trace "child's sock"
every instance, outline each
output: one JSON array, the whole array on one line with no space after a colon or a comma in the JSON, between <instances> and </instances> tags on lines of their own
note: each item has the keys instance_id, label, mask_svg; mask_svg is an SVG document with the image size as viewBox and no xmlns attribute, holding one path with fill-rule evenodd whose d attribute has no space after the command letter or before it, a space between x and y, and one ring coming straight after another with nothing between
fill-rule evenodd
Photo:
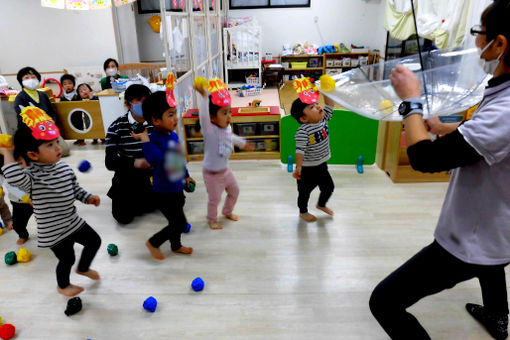
<instances>
[{"instance_id":1,"label":"child's sock","mask_svg":"<svg viewBox=\"0 0 510 340\"><path fill-rule=\"evenodd\" d=\"M307 222L313 222L317 220L317 218L313 215L307 212L305 213L300 213L299 216Z\"/></svg>"},{"instance_id":2,"label":"child's sock","mask_svg":"<svg viewBox=\"0 0 510 340\"><path fill-rule=\"evenodd\" d=\"M483 306L476 304L467 303L465 307L469 314L472 316L484 326L492 337L496 339L501 340L507 339L508 335L508 315L497 316L486 311Z\"/></svg>"}]
</instances>

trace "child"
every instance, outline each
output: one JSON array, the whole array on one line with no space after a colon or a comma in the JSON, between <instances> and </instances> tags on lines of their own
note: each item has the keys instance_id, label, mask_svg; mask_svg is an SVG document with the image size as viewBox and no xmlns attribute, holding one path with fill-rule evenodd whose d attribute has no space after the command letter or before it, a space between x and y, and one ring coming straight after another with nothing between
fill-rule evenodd
<instances>
[{"instance_id":1,"label":"child","mask_svg":"<svg viewBox=\"0 0 510 340\"><path fill-rule=\"evenodd\" d=\"M199 108L200 123L205 145L203 167L203 176L208 194L207 220L211 229L223 229L217 218L217 208L224 190L228 193L222 211L223 215L234 221L238 221L238 216L232 213L239 194L239 188L236 180L228 164L228 160L233 148L233 144L241 148L253 150L253 145L233 133L230 125L231 115L230 95L225 84L219 79L211 79L208 86L211 94L208 100L205 88L206 79L197 78L193 86L202 95ZM224 93L224 97L220 98L220 92Z\"/></svg>"},{"instance_id":2,"label":"child","mask_svg":"<svg viewBox=\"0 0 510 340\"><path fill-rule=\"evenodd\" d=\"M12 206L12 221L8 226L10 230L14 229L19 237L16 243L20 245L24 244L29 238L29 234L27 230L27 225L29 220L33 213L33 209L31 201L27 194L18 188L10 185L1 174L0 176L0 186L5 186ZM26 163L22 157L15 151L14 154L14 159L19 163L22 168L26 168ZM1 218L5 221L4 217Z\"/></svg>"},{"instance_id":3,"label":"child","mask_svg":"<svg viewBox=\"0 0 510 340\"><path fill-rule=\"evenodd\" d=\"M178 136L173 130L177 127L178 120L175 100L170 107L165 97L165 93L161 91L150 95L142 104L145 121L152 122L154 129L149 138L147 130L139 134L132 133L133 137L141 140L143 151L148 162L154 168L153 187L157 199L156 203L158 208L168 220L168 225L149 239L146 245L154 259L163 260L165 257L159 248L166 240L170 241L172 251L176 253L189 254L193 253L193 248L181 246L181 233L185 230L187 223L183 209L185 201L183 180L187 184L196 182L189 176L180 146Z\"/></svg>"},{"instance_id":4,"label":"child","mask_svg":"<svg viewBox=\"0 0 510 340\"><path fill-rule=\"evenodd\" d=\"M14 109L17 114L18 124L20 126L20 117L19 115L24 107L31 106L35 106L46 112L54 122L58 124L57 115L52 103L45 93L37 90L41 80L41 76L38 71L31 67L24 67L18 71L17 79L23 90L16 96L14 104ZM63 157L70 155L70 150L68 145L60 135L59 142L63 150Z\"/></svg>"},{"instance_id":5,"label":"child","mask_svg":"<svg viewBox=\"0 0 510 340\"><path fill-rule=\"evenodd\" d=\"M472 118L441 138L431 141L422 117L424 103L421 97L421 82L412 71L402 66L397 66L393 71L390 78L396 93L403 101L399 108L404 120L407 149L410 163L413 169L424 172L439 172L453 169L446 196L434 234L434 241L421 250L378 284L370 298L370 310L391 339L431 339L415 316L408 309L423 298L454 287L458 283L477 277L481 287L483 305L470 303L465 304L466 311L484 326L494 339L504 339L508 338L508 306L505 268L510 261L510 56L509 48L510 36L510 0L499 0L491 3L482 13L480 26L472 27L471 34L476 35L475 45L479 48L480 58L486 72L494 76L489 81L479 106Z\"/></svg>"},{"instance_id":6,"label":"child","mask_svg":"<svg viewBox=\"0 0 510 340\"><path fill-rule=\"evenodd\" d=\"M103 90L108 89L112 88L112 87L111 83L112 79L117 79L121 78L128 79L128 77L123 75L118 74L118 69L119 65L117 61L115 59L109 58L104 62L103 68L107 76L102 78L100 81L102 91Z\"/></svg>"},{"instance_id":7,"label":"child","mask_svg":"<svg viewBox=\"0 0 510 340\"><path fill-rule=\"evenodd\" d=\"M61 102L66 101L78 101L79 97L75 88L76 84L76 80L74 76L70 74L65 74L60 77L60 82L63 88L63 92L61 96L60 95L60 100Z\"/></svg>"},{"instance_id":8,"label":"child","mask_svg":"<svg viewBox=\"0 0 510 340\"><path fill-rule=\"evenodd\" d=\"M93 91L89 84L83 83L79 85L78 85L77 89L79 97L78 101L79 100L87 101L92 100L99 100L98 97L93 94ZM92 144L95 145L98 143L97 139L93 139ZM80 145L85 145L85 143L82 139L81 142L83 142L78 144ZM105 139L101 139L101 143L105 144ZM77 144L76 142L81 141L79 140L78 140L74 143Z\"/></svg>"},{"instance_id":9,"label":"child","mask_svg":"<svg viewBox=\"0 0 510 340\"><path fill-rule=\"evenodd\" d=\"M299 98L294 101L291 108L291 115L297 120L300 125L295 135L296 145L296 168L292 176L297 179L298 193L298 205L300 212L299 216L308 222L317 221L316 217L308 212L308 202L310 194L315 187L319 186L320 194L316 208L332 216L335 213L325 205L334 191L334 183L328 171L327 161L330 157L329 135L328 122L332 117L334 104L329 98L325 97L326 106L323 108L317 103L318 97L318 93L313 91L312 86L313 86L307 78L296 79L294 84L297 89L304 89L299 94Z\"/></svg>"},{"instance_id":10,"label":"child","mask_svg":"<svg viewBox=\"0 0 510 340\"><path fill-rule=\"evenodd\" d=\"M142 148L142 143L131 136L130 132L140 133L146 128L150 134L153 127L143 119L142 104L152 93L145 85L133 84L126 89L124 96L125 104L128 109L126 113L118 118L109 126L106 138L106 151L105 164L107 169L115 172L112 181L112 185L108 192L108 196L112 199L112 214L119 224L127 224L133 221L134 217L155 210L156 200L150 179L154 173L144 156Z\"/></svg>"},{"instance_id":11,"label":"child","mask_svg":"<svg viewBox=\"0 0 510 340\"><path fill-rule=\"evenodd\" d=\"M38 246L51 249L59 260L56 270L57 281L58 285L57 291L66 296L73 296L79 294L84 288L70 284L70 272L75 260L73 245L78 242L84 246L76 272L95 280L99 280L99 274L89 267L101 243L100 237L83 219L78 216L73 202L77 199L84 203L99 206L101 200L98 196L89 194L79 186L73 171L68 165L60 161L62 154L62 150L58 142L59 130L49 116L37 107L24 107L20 115L22 120L14 137L14 146L30 165L25 170L15 161L12 148L0 148L5 164L2 168L5 177L9 184L31 194L37 224L38 236Z\"/></svg>"}]
</instances>

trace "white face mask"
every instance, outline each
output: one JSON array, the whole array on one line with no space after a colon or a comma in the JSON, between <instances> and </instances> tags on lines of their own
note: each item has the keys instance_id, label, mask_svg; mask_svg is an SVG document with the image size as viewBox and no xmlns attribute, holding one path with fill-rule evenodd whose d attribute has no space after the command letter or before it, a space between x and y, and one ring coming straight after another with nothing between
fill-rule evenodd
<instances>
[{"instance_id":1,"label":"white face mask","mask_svg":"<svg viewBox=\"0 0 510 340\"><path fill-rule=\"evenodd\" d=\"M480 56L479 63L485 73L493 75L496 70L499 64L501 56L502 56L503 52L500 53L496 59L488 61L481 57L481 56L488 48L494 41L495 40L491 40L483 49L477 48Z\"/></svg>"},{"instance_id":2,"label":"white face mask","mask_svg":"<svg viewBox=\"0 0 510 340\"><path fill-rule=\"evenodd\" d=\"M37 90L37 89L39 86L39 81L38 79L30 78L31 79L26 79L22 81L23 87L24 87L30 90Z\"/></svg>"},{"instance_id":3,"label":"white face mask","mask_svg":"<svg viewBox=\"0 0 510 340\"><path fill-rule=\"evenodd\" d=\"M110 76L115 76L117 73L117 68L108 68L106 71L106 73Z\"/></svg>"}]
</instances>

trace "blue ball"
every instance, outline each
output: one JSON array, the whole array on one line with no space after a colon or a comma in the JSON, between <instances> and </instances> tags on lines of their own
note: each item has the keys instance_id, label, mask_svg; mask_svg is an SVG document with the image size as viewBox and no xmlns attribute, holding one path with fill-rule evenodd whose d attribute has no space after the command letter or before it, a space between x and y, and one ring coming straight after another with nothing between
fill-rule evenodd
<instances>
[{"instance_id":1,"label":"blue ball","mask_svg":"<svg viewBox=\"0 0 510 340\"><path fill-rule=\"evenodd\" d=\"M185 229L184 228L184 233L188 233L191 229L191 224L188 223Z\"/></svg>"},{"instance_id":2,"label":"blue ball","mask_svg":"<svg viewBox=\"0 0 510 340\"><path fill-rule=\"evenodd\" d=\"M156 310L157 304L157 300L153 297L151 296L145 300L143 304L143 308L148 311L150 312L154 312Z\"/></svg>"},{"instance_id":3,"label":"blue ball","mask_svg":"<svg viewBox=\"0 0 510 340\"><path fill-rule=\"evenodd\" d=\"M78 167L78 170L83 173L88 172L91 168L91 163L86 160L82 160L84 161L81 161Z\"/></svg>"},{"instance_id":4,"label":"blue ball","mask_svg":"<svg viewBox=\"0 0 510 340\"><path fill-rule=\"evenodd\" d=\"M194 291L200 291L204 289L204 281L199 276L192 281L191 286Z\"/></svg>"}]
</instances>

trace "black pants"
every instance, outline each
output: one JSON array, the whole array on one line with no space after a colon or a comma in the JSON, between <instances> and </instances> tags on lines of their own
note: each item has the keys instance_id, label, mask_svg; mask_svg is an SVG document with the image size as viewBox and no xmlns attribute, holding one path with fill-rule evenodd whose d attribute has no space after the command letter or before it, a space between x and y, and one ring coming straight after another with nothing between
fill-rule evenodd
<instances>
[{"instance_id":1,"label":"black pants","mask_svg":"<svg viewBox=\"0 0 510 340\"><path fill-rule=\"evenodd\" d=\"M132 222L135 217L156 210L156 195L150 184L149 176L137 176L137 177L115 178L114 184L111 189L109 195L112 199L112 215L119 224L128 224Z\"/></svg>"},{"instance_id":2,"label":"black pants","mask_svg":"<svg viewBox=\"0 0 510 340\"><path fill-rule=\"evenodd\" d=\"M65 239L51 249L59 261L56 268L57 283L60 288L66 288L70 283L70 275L71 269L75 261L74 243L78 243L84 246L78 265L77 270L81 272L85 272L89 270L89 267L97 252L101 244L101 237L86 223L79 229L79 230L65 238Z\"/></svg>"},{"instance_id":3,"label":"black pants","mask_svg":"<svg viewBox=\"0 0 510 340\"><path fill-rule=\"evenodd\" d=\"M327 163L325 162L317 166L307 167L302 167L301 175L301 179L297 180L298 192L298 201L297 201L300 213L304 213L308 212L308 201L311 193L315 187L319 186L320 194L318 202L318 206L325 207L334 190L334 183L328 171Z\"/></svg>"},{"instance_id":4,"label":"black pants","mask_svg":"<svg viewBox=\"0 0 510 340\"><path fill-rule=\"evenodd\" d=\"M508 315L507 293L504 267L508 264L483 266L466 263L451 255L435 241L415 255L381 282L372 293L369 304L372 313L389 336L393 339L430 339L429 335L414 316L405 310L424 297L435 294L453 287L458 283L475 277L479 279L484 307L489 311L498 315Z\"/></svg>"},{"instance_id":5,"label":"black pants","mask_svg":"<svg viewBox=\"0 0 510 340\"><path fill-rule=\"evenodd\" d=\"M29 235L27 229L27 225L29 220L33 213L33 209L30 204L14 202L12 200L11 202L13 209L12 220L13 218L13 228L20 238L28 239Z\"/></svg>"},{"instance_id":6,"label":"black pants","mask_svg":"<svg viewBox=\"0 0 510 340\"><path fill-rule=\"evenodd\" d=\"M181 240L181 235L187 225L187 221L183 209L185 202L185 197L182 191L178 192L166 193L156 193L157 201L157 208L161 211L168 221L168 225L149 239L150 244L154 247L158 248L166 241L169 239L172 251L177 250L182 247Z\"/></svg>"}]
</instances>

